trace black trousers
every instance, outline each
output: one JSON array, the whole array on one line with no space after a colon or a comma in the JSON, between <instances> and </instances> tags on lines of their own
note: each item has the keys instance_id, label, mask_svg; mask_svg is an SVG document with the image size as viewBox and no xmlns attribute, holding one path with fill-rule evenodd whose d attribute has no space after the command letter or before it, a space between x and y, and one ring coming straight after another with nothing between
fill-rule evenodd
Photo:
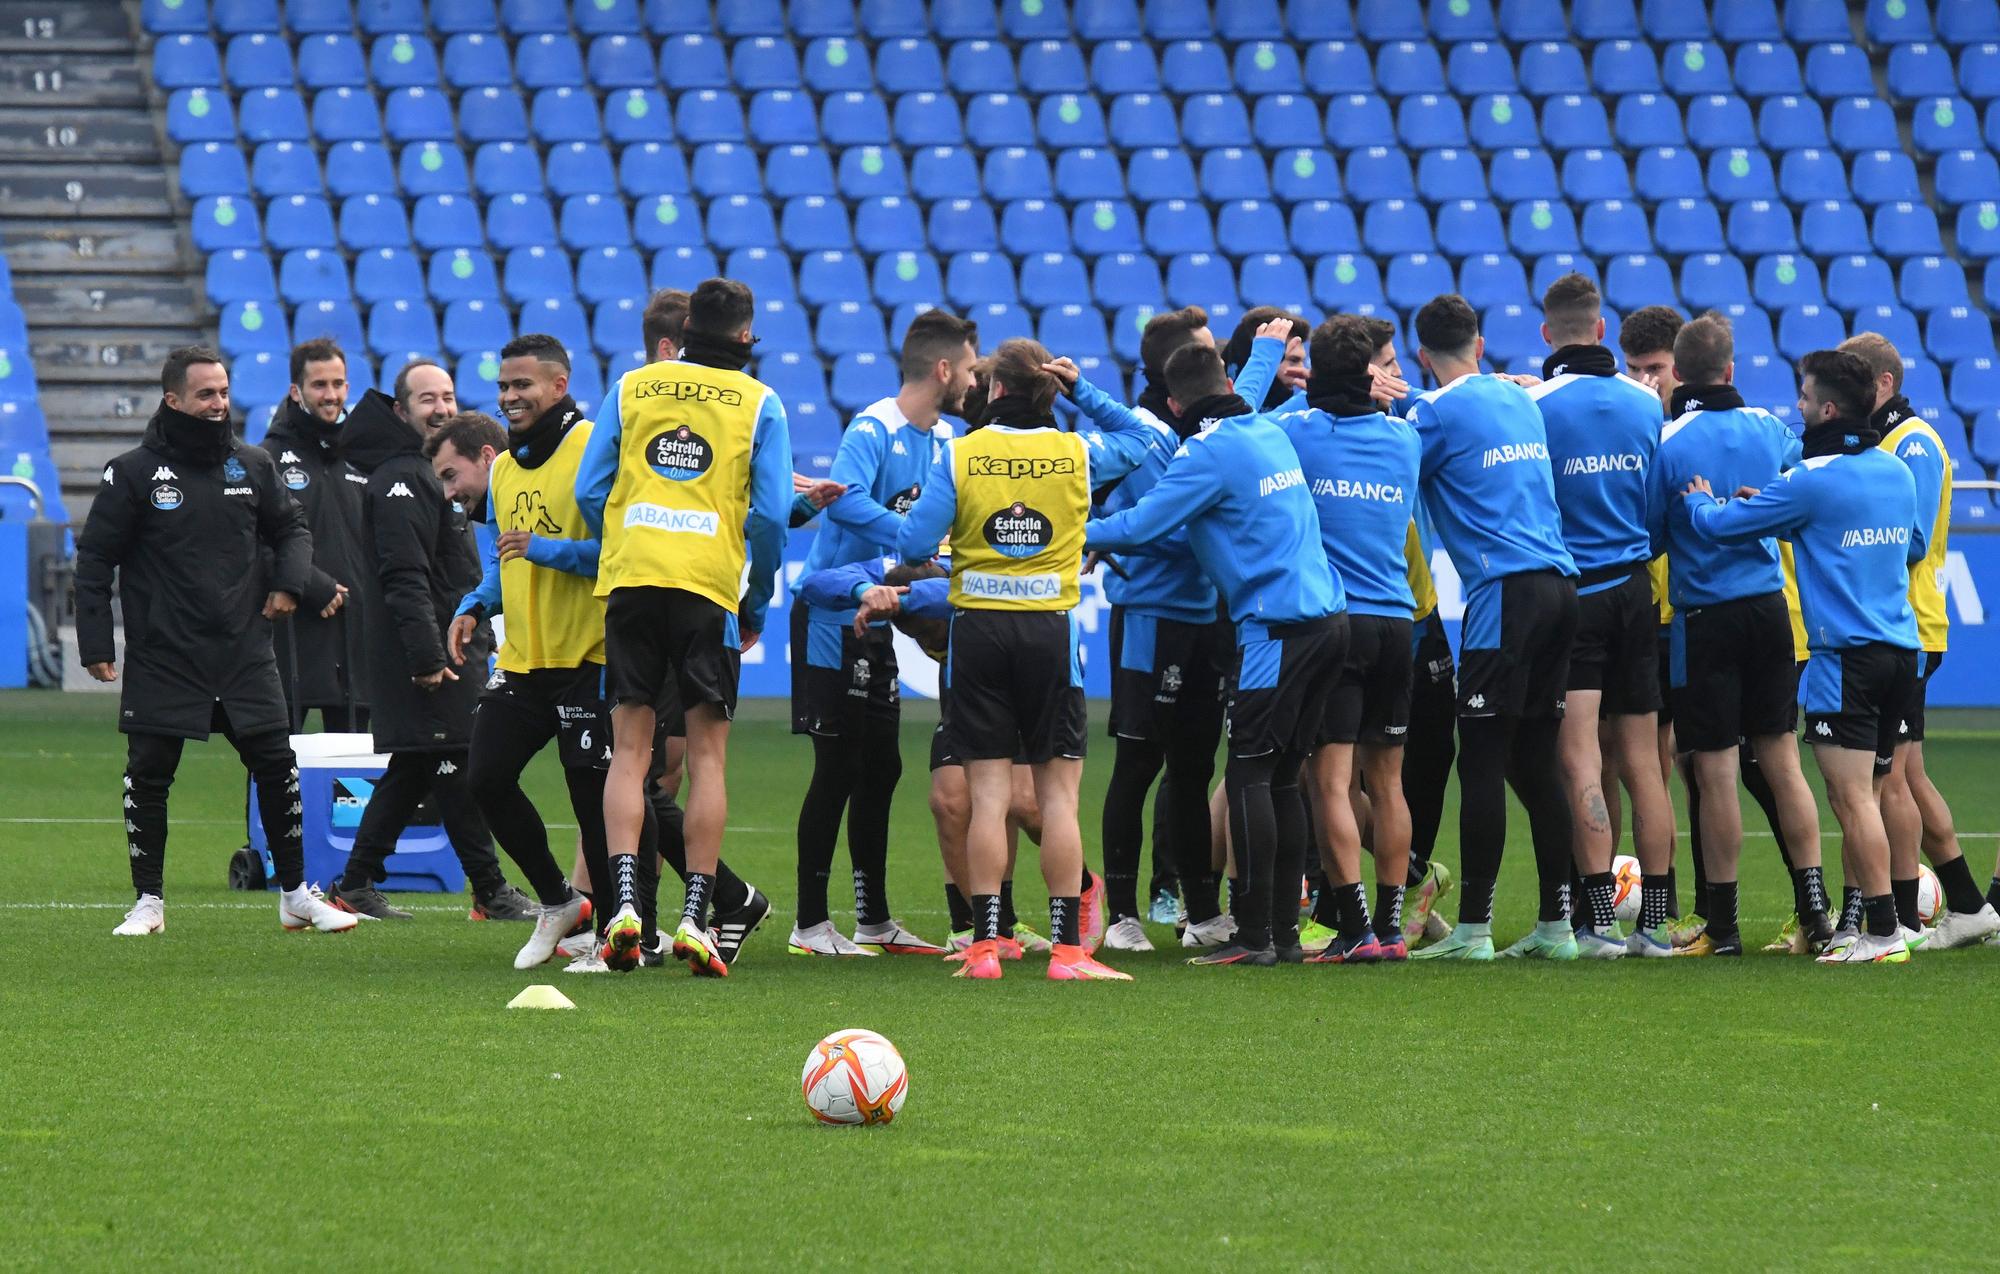
<instances>
[{"instance_id":1,"label":"black trousers","mask_svg":"<svg viewBox=\"0 0 2000 1274\"><path fill-rule=\"evenodd\" d=\"M560 905L572 895L566 875L551 851L546 825L519 782L528 762L559 734L560 720L554 706L521 701L490 693L482 699L475 714L469 758L469 787L482 815L509 856L524 873L543 905ZM598 751L563 748L561 758L570 804L580 830L584 857L595 878L607 867L603 798L606 769Z\"/></svg>"},{"instance_id":2,"label":"black trousers","mask_svg":"<svg viewBox=\"0 0 2000 1274\"><path fill-rule=\"evenodd\" d=\"M163 896L164 855L168 833L167 798L187 741L177 736L135 733L127 735L128 761L124 777L124 816L131 875L136 893ZM303 883L302 825L296 761L287 733L281 729L240 737L233 729L221 704L216 705L211 727L229 740L257 785L259 813L281 886L292 890Z\"/></svg>"},{"instance_id":3,"label":"black trousers","mask_svg":"<svg viewBox=\"0 0 2000 1274\"><path fill-rule=\"evenodd\" d=\"M344 888L357 888L386 879L383 863L427 795L434 801L454 850L478 898L489 897L506 883L487 826L474 800L468 780L469 757L466 750L393 753L369 801L356 834L354 848L341 883Z\"/></svg>"}]
</instances>

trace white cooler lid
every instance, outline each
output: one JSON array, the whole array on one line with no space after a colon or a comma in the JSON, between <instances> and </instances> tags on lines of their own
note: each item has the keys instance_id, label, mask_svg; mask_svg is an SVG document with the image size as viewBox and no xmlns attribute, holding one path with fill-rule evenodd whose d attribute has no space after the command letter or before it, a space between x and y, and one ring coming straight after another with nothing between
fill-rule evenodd
<instances>
[{"instance_id":1,"label":"white cooler lid","mask_svg":"<svg viewBox=\"0 0 2000 1274\"><path fill-rule=\"evenodd\" d=\"M389 758L375 754L371 733L318 733L291 736L291 743L300 768L325 768L356 763L385 766Z\"/></svg>"}]
</instances>

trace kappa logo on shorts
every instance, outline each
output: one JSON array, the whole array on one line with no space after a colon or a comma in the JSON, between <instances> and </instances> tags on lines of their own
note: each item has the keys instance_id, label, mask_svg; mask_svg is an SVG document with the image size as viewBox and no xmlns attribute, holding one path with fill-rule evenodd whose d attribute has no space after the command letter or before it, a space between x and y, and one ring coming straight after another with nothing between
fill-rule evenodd
<instances>
[{"instance_id":1,"label":"kappa logo on shorts","mask_svg":"<svg viewBox=\"0 0 2000 1274\"><path fill-rule=\"evenodd\" d=\"M436 774L440 776L448 776L456 773L458 769L454 762L447 760L443 760L437 767Z\"/></svg>"},{"instance_id":2,"label":"kappa logo on shorts","mask_svg":"<svg viewBox=\"0 0 2000 1274\"><path fill-rule=\"evenodd\" d=\"M1833 732L1830 726L1826 721L1823 720L1816 723L1814 729L1814 733L1822 737L1830 738Z\"/></svg>"},{"instance_id":3,"label":"kappa logo on shorts","mask_svg":"<svg viewBox=\"0 0 2000 1274\"><path fill-rule=\"evenodd\" d=\"M1486 705L1486 697L1482 694L1476 694L1467 699L1466 706L1474 710L1478 710L1483 709Z\"/></svg>"},{"instance_id":4,"label":"kappa logo on shorts","mask_svg":"<svg viewBox=\"0 0 2000 1274\"><path fill-rule=\"evenodd\" d=\"M674 429L658 434L647 444L646 454L649 465L660 475L674 481L690 481L707 472L714 462L714 452L708 441L684 424Z\"/></svg>"},{"instance_id":5,"label":"kappa logo on shorts","mask_svg":"<svg viewBox=\"0 0 2000 1274\"><path fill-rule=\"evenodd\" d=\"M1053 540L1053 526L1048 516L1018 501L988 517L982 529L985 539L998 552L1013 559L1032 557L1045 549Z\"/></svg>"},{"instance_id":6,"label":"kappa logo on shorts","mask_svg":"<svg viewBox=\"0 0 2000 1274\"><path fill-rule=\"evenodd\" d=\"M182 492L176 487L169 485L163 485L154 488L151 494L151 502L158 510L169 511L177 509L183 502Z\"/></svg>"},{"instance_id":7,"label":"kappa logo on shorts","mask_svg":"<svg viewBox=\"0 0 2000 1274\"><path fill-rule=\"evenodd\" d=\"M1391 725L1383 727L1384 734L1393 737L1399 737L1406 734L1408 727L1401 725Z\"/></svg>"},{"instance_id":8,"label":"kappa logo on shorts","mask_svg":"<svg viewBox=\"0 0 2000 1274\"><path fill-rule=\"evenodd\" d=\"M488 679L485 689L496 690L502 688L506 683L506 675L504 671L496 668Z\"/></svg>"}]
</instances>

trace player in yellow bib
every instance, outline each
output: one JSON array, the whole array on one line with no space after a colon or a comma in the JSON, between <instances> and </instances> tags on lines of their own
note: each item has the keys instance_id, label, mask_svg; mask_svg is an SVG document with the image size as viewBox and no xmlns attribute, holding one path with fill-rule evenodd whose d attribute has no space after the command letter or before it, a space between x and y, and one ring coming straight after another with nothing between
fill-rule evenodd
<instances>
[{"instance_id":1,"label":"player in yellow bib","mask_svg":"<svg viewBox=\"0 0 2000 1274\"><path fill-rule=\"evenodd\" d=\"M953 562L949 598L954 608L946 675L954 731L964 763L973 811L965 848L976 935L957 974L975 978L999 978L1000 884L1006 865L1007 815L1012 803L1012 767L1017 756L1030 766L1043 822L1041 858L1052 920L1051 980L1128 978L1094 961L1079 940L1083 861L1077 795L1086 743L1086 715L1075 616L1091 487L1089 447L1081 437L1056 428L1051 409L1060 388L1049 352L1035 340L1003 341L993 357L989 398L983 418L967 436L946 443L897 537L897 552L906 561L928 561L947 535Z\"/></svg>"},{"instance_id":2,"label":"player in yellow bib","mask_svg":"<svg viewBox=\"0 0 2000 1274\"><path fill-rule=\"evenodd\" d=\"M652 363L621 376L600 413L577 476L576 500L587 523L603 534L596 591L606 602L605 651L615 753L605 791L605 818L613 881L599 892L615 892L617 910L605 934L614 959L636 958L643 926L635 908L638 851L658 710L676 688L687 717L689 793L684 823L688 868L683 914L674 936L674 954L702 976L725 976L728 971L707 918L727 810L725 771L729 725L736 706L741 652L756 644L775 583L793 499L789 434L784 408L775 393L742 370L751 356L754 297L744 284L721 278L704 281L690 297L679 362Z\"/></svg>"}]
</instances>

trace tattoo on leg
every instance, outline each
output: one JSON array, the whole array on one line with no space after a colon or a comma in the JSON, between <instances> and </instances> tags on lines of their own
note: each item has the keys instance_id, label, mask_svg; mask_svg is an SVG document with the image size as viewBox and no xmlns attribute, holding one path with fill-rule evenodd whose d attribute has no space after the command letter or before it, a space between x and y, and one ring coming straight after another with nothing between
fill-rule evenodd
<instances>
[{"instance_id":1,"label":"tattoo on leg","mask_svg":"<svg viewBox=\"0 0 2000 1274\"><path fill-rule=\"evenodd\" d=\"M1607 807L1601 789L1594 786L1587 790L1584 797L1585 813L1590 829L1595 832L1609 832L1609 819Z\"/></svg>"}]
</instances>

